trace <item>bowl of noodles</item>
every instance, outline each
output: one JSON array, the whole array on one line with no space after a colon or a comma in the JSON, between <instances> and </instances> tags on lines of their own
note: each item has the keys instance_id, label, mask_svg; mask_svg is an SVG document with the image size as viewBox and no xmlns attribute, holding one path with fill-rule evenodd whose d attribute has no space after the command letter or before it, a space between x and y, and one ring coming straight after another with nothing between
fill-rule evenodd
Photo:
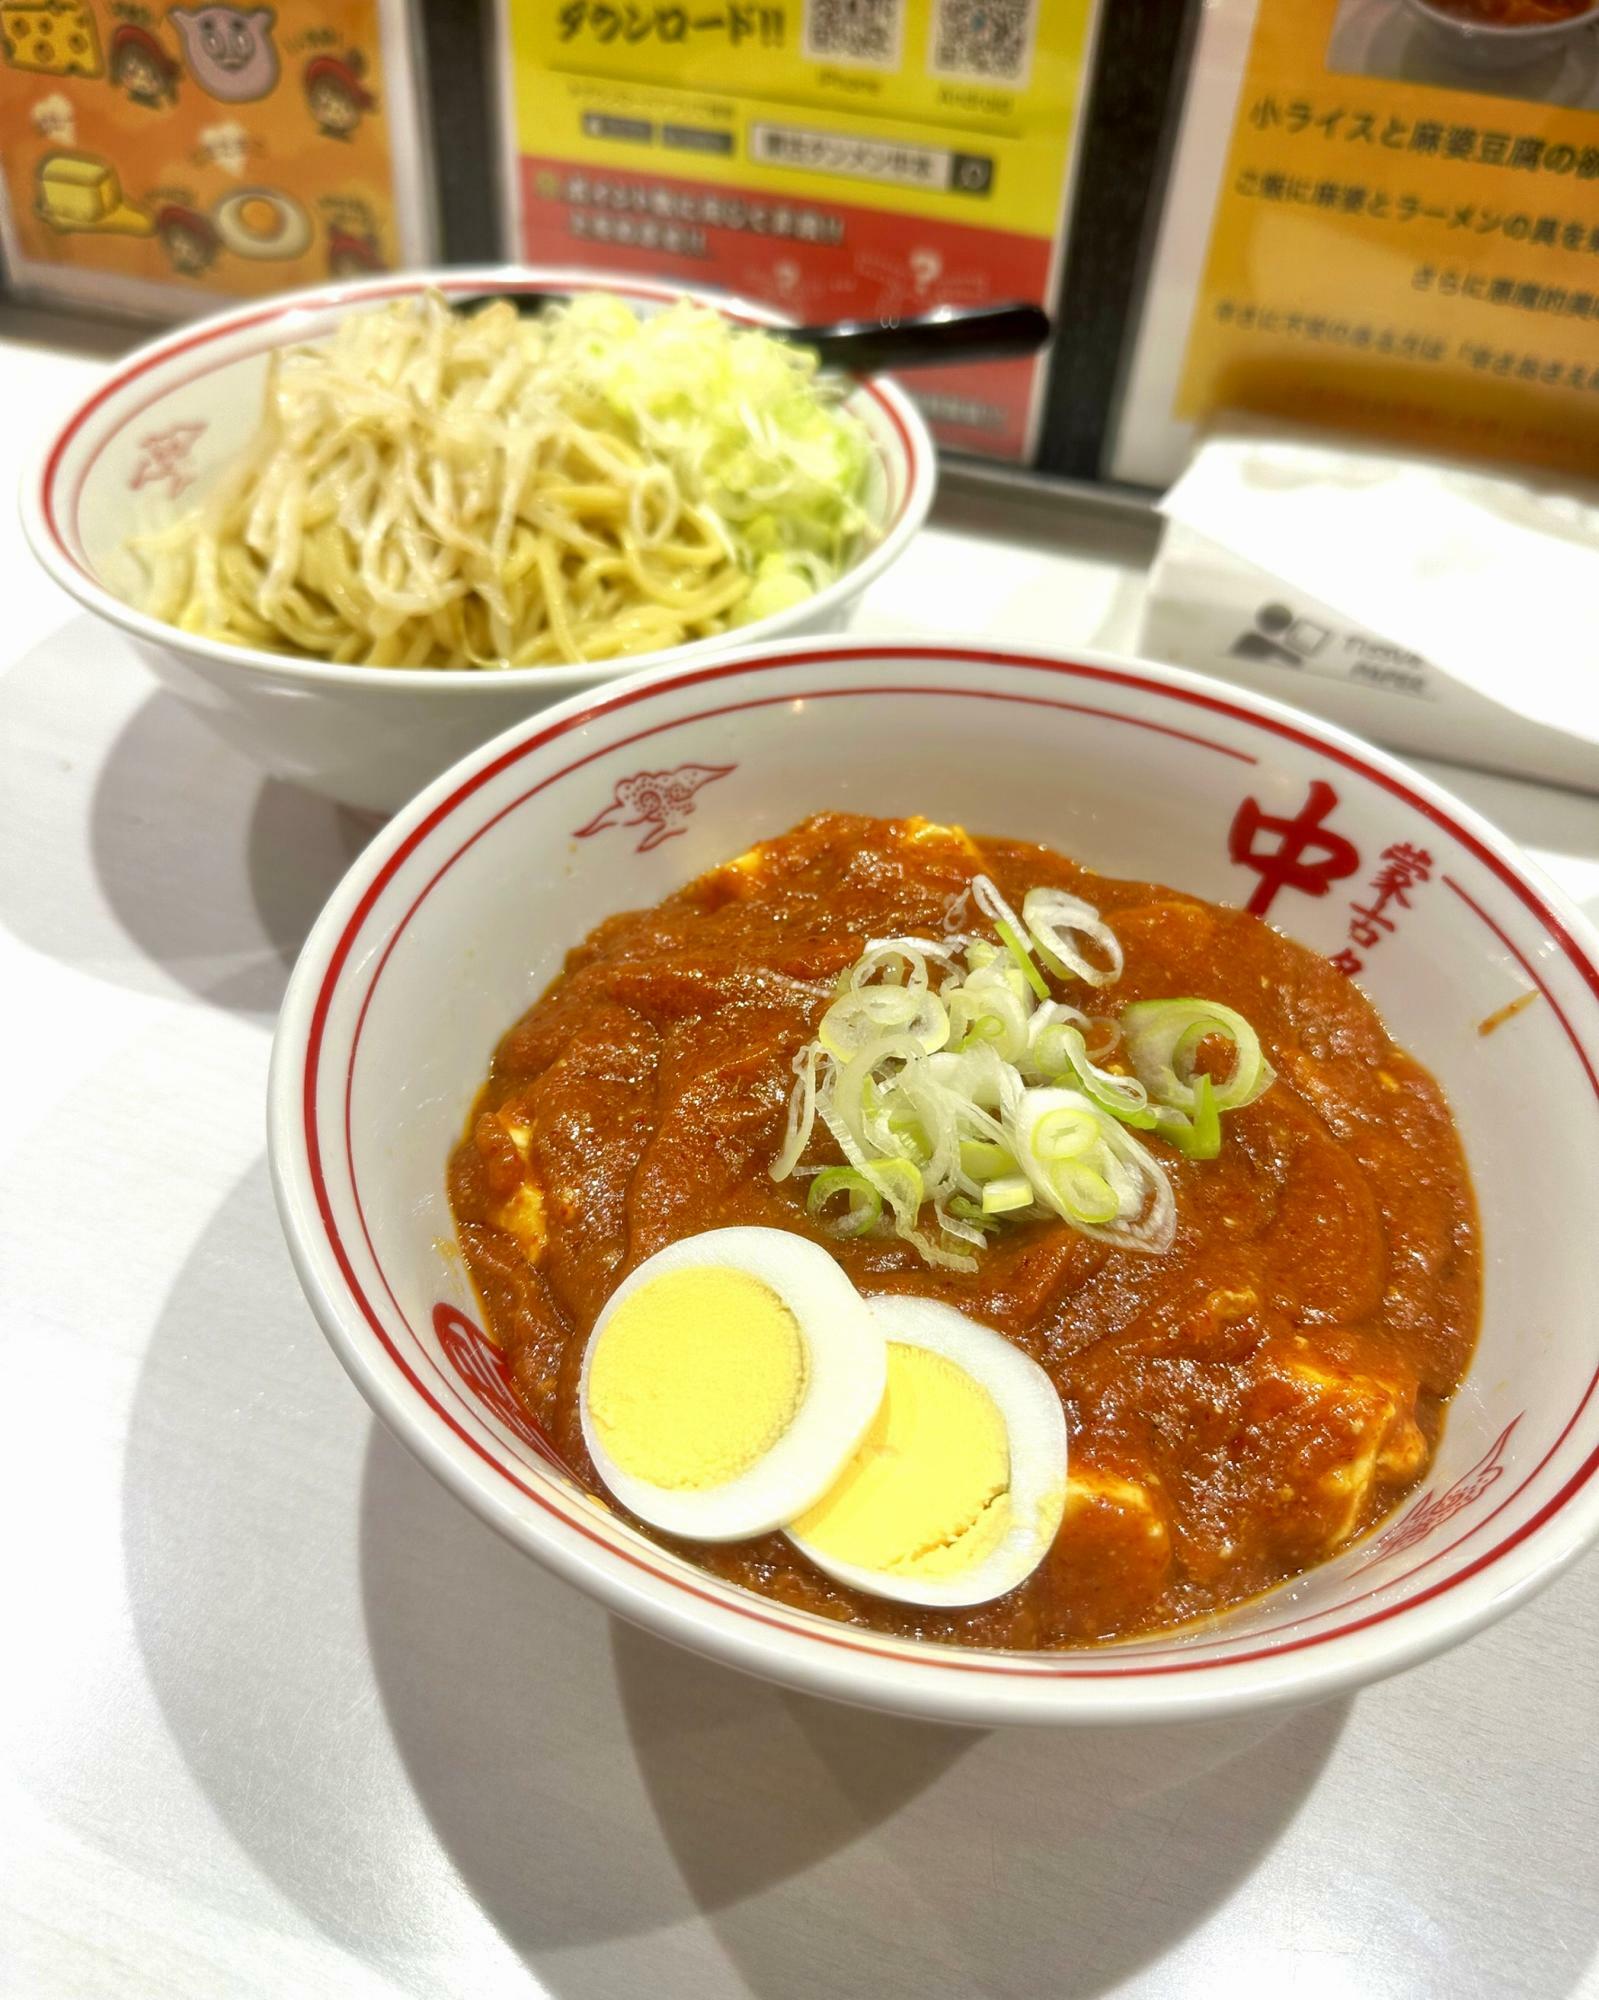
<instances>
[{"instance_id":1,"label":"bowl of noodles","mask_svg":"<svg viewBox=\"0 0 1599 2000\"><path fill-rule=\"evenodd\" d=\"M23 480L23 525L42 564L86 609L122 628L161 681L271 774L368 810L390 812L459 756L540 707L658 665L713 658L739 645L844 626L863 591L902 553L932 504L936 458L924 424L892 381L821 375L811 354L780 338L781 317L756 305L672 286L558 268L421 273L322 288L219 315L138 349L66 419Z\"/></svg>"}]
</instances>

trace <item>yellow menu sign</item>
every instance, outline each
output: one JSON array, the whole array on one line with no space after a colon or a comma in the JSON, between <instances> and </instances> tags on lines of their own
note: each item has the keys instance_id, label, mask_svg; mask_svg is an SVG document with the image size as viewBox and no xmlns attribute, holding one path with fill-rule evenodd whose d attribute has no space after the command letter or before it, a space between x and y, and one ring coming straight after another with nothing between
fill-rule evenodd
<instances>
[{"instance_id":1,"label":"yellow menu sign","mask_svg":"<svg viewBox=\"0 0 1599 2000\"><path fill-rule=\"evenodd\" d=\"M167 314L215 296L258 293L383 270L426 254L430 237L404 7L385 0L278 0L276 5L145 4L145 0L0 0L0 129L5 137L0 216L10 279L19 289Z\"/></svg>"},{"instance_id":2,"label":"yellow menu sign","mask_svg":"<svg viewBox=\"0 0 1599 2000\"><path fill-rule=\"evenodd\" d=\"M1171 182L1175 210L1191 209L1198 181L1207 179L1215 200L1207 249L1189 298L1187 336L1165 408L1179 428L1228 407L1352 429L1425 447L1593 472L1599 447L1599 10L1575 0L1565 20L1513 5L1499 11L1529 23L1485 32L1476 0L1259 0L1224 150L1206 173L1192 139L1205 122L1193 109ZM1131 398L1160 399L1160 356L1140 355L1126 418L1135 463L1164 471L1149 408L1135 409ZM1168 226L1151 285L1155 317L1170 310L1169 287L1182 250ZM1193 89L1217 92L1217 66L1201 47Z\"/></svg>"},{"instance_id":3,"label":"yellow menu sign","mask_svg":"<svg viewBox=\"0 0 1599 2000\"><path fill-rule=\"evenodd\" d=\"M516 255L672 278L737 292L807 320L911 313L937 303L1052 297L1094 0L602 0L507 0ZM920 373L912 385L946 441L1004 458L1031 452L1042 369L1032 360Z\"/></svg>"}]
</instances>

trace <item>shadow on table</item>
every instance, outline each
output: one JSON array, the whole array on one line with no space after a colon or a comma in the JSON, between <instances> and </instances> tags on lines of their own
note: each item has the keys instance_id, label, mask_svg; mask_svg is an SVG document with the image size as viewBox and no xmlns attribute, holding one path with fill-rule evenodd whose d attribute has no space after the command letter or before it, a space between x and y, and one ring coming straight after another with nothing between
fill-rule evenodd
<instances>
[{"instance_id":1,"label":"shadow on table","mask_svg":"<svg viewBox=\"0 0 1599 2000\"><path fill-rule=\"evenodd\" d=\"M92 317L47 305L28 304L12 298L0 299L0 340L36 346L50 353L66 352L99 360L117 359L153 336L148 321L96 314Z\"/></svg>"},{"instance_id":2,"label":"shadow on table","mask_svg":"<svg viewBox=\"0 0 1599 2000\"><path fill-rule=\"evenodd\" d=\"M384 1965L417 1930L414 1855L432 1848L374 1702L362 1624L353 1530L369 1416L328 1350L291 1274L262 1158L226 1195L179 1271L143 1359L123 1453L123 1543L127 1593L136 1640L171 1739L223 1830L276 1886L337 1942ZM237 1863L201 1850L187 1859L184 1892L195 1902L237 1903ZM148 1815L161 1815L157 1765L136 1775Z\"/></svg>"},{"instance_id":3,"label":"shadow on table","mask_svg":"<svg viewBox=\"0 0 1599 2000\"><path fill-rule=\"evenodd\" d=\"M71 740L70 715L101 713L140 671L111 636L86 636L80 619L39 644L0 679L0 788L18 819L0 884L0 921L47 955L140 992L169 993L174 983L221 1008L274 1016L298 948L327 895L379 822L261 775L258 769L223 745L171 695L152 690L131 713L90 780L54 746Z\"/></svg>"},{"instance_id":4,"label":"shadow on table","mask_svg":"<svg viewBox=\"0 0 1599 2000\"><path fill-rule=\"evenodd\" d=\"M1349 1711L1347 1702L1278 1718L1140 1731L983 1733L888 1718L784 1691L700 1660L617 1621L610 1627L610 1664L594 1659L592 1610L549 1584L440 1490L385 1432L373 1433L363 1500L363 1584L372 1654L390 1724L418 1797L461 1877L508 1943L562 1996L607 1991L617 1974L570 1948L704 1917L752 1991L775 1998L906 1989L926 1994L1098 1994L1160 1955L1203 1920L1257 1864L1313 1785ZM1133 1894L1159 1848L1172 1856L1155 1895Z\"/></svg>"},{"instance_id":5,"label":"shadow on table","mask_svg":"<svg viewBox=\"0 0 1599 2000\"><path fill-rule=\"evenodd\" d=\"M129 938L171 976L217 1006L275 1015L298 950L327 897L381 821L277 780L268 779L212 736L173 696L158 691L142 705L115 741L96 783L91 818L94 865L106 902Z\"/></svg>"},{"instance_id":6,"label":"shadow on table","mask_svg":"<svg viewBox=\"0 0 1599 2000\"><path fill-rule=\"evenodd\" d=\"M241 1878L228 1842L339 1947L419 1996L502 1990L509 1952L563 2000L598 2000L618 1992L763 1995L1097 1996L1174 1952L1237 1896L1312 1800L1352 1705L1183 1729L977 1733L881 1718L784 1692L702 1662L616 1622L496 1537L364 1414L293 1285L260 1161L223 1200L179 1270L138 1376L123 1455L123 1529L128 1605L143 1665L183 1771L92 1730L75 1820L92 1843L110 1797L137 1796L152 1827L194 1806L170 1785L193 1782L220 1832L185 1859L182 1893L196 1907L238 1908ZM1338 1798L1295 1845L1289 1880L1323 1893L1329 1823L1360 1811L1364 1773L1396 1763L1426 1798L1410 1815L1361 1817L1360 1879L1368 1908L1390 1875L1415 1884L1415 1841L1434 1851L1438 1891L1383 1928L1395 1987L1461 1981L1520 1991L1527 1930L1562 1939L1576 1979L1592 1945L1592 1804L1580 1766L1551 1755L1536 1775L1546 1816L1518 1816L1513 1860L1481 1759L1506 1778L1525 1730L1523 1681L1460 1663L1461 1752L1449 1768L1420 1767L1410 1746L1457 1662L1440 1662L1414 1697L1374 1693L1337 1764ZM1498 1919L1480 1934L1447 1913L1480 1906ZM139 1843L137 1827L116 1837L124 1863Z\"/></svg>"},{"instance_id":7,"label":"shadow on table","mask_svg":"<svg viewBox=\"0 0 1599 2000\"><path fill-rule=\"evenodd\" d=\"M658 1823L720 1945L761 2000L799 2000L817 1991L871 1997L896 1980L921 1995L1096 1996L1159 1960L1210 1917L1262 1860L1313 1786L1349 1714L1348 1701L1283 1717L1146 1729L1008 1731L979 1736L921 1725L929 1754L958 1743L962 1753L927 1800L896 1811L875 1721L808 1697L767 1693L750 1707L752 1727L726 1735L724 1673L664 1664L661 1643L619 1625L615 1641L622 1697ZM829 1815L852 1821L859 1846L843 1866L807 1876L820 1856L793 1827ZM775 1894L754 1898L750 1856L790 1850ZM794 1742L775 1770L764 1744ZM706 1755L706 1736L726 1754Z\"/></svg>"}]
</instances>

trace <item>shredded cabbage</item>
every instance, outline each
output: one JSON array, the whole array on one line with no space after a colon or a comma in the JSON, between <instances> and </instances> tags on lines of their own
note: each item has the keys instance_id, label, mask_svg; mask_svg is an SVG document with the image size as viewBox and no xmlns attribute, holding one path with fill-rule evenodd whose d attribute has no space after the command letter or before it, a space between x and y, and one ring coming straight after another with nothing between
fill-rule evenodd
<instances>
[{"instance_id":1,"label":"shredded cabbage","mask_svg":"<svg viewBox=\"0 0 1599 2000\"><path fill-rule=\"evenodd\" d=\"M861 424L839 408L842 392L818 376L814 354L755 329L738 329L710 310L682 300L662 314L642 318L615 296L589 293L560 309L559 329L580 355L579 372L627 426L721 517L762 581L782 573L761 560L776 558L789 573L817 584L817 571L801 559L808 554L834 573L868 525L862 502L870 446Z\"/></svg>"}]
</instances>

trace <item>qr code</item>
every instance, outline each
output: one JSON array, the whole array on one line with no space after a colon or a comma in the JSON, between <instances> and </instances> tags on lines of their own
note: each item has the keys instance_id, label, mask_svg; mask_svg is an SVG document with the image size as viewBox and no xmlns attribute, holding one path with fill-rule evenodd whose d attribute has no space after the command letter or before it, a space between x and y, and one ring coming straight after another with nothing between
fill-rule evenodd
<instances>
[{"instance_id":1,"label":"qr code","mask_svg":"<svg viewBox=\"0 0 1599 2000\"><path fill-rule=\"evenodd\" d=\"M934 75L977 79L1019 87L1026 84L1031 66L1036 0L936 0L930 67Z\"/></svg>"},{"instance_id":2,"label":"qr code","mask_svg":"<svg viewBox=\"0 0 1599 2000\"><path fill-rule=\"evenodd\" d=\"M803 46L806 57L895 70L900 63L904 0L805 0Z\"/></svg>"}]
</instances>

